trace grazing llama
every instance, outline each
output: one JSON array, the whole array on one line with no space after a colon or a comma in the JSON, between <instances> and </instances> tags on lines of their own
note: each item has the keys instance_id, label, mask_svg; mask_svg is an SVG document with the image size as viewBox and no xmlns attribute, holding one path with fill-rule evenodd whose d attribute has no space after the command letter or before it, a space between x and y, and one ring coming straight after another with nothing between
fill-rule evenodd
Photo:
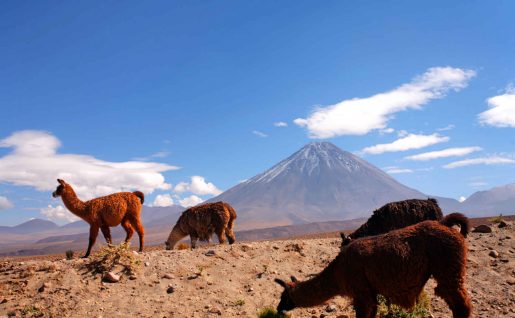
<instances>
[{"instance_id":1,"label":"grazing llama","mask_svg":"<svg viewBox=\"0 0 515 318\"><path fill-rule=\"evenodd\" d=\"M442 212L435 199L430 198L426 200L414 199L388 203L373 212L373 215L360 227L348 236L341 232L342 242L342 247L348 244L352 240L362 237L376 235L385 233L424 221L429 220L441 220L443 217Z\"/></svg>"},{"instance_id":2,"label":"grazing llama","mask_svg":"<svg viewBox=\"0 0 515 318\"><path fill-rule=\"evenodd\" d=\"M236 218L236 212L228 203L222 202L217 202L213 203L207 203L192 207L184 211L179 218L176 224L173 228L165 244L167 250L173 249L177 242L189 234L191 242L191 247L195 248L198 239L209 242L213 233L217 234L220 244L224 244L226 235L230 245L235 242L235 236L233 230L234 222Z\"/></svg>"},{"instance_id":3,"label":"grazing llama","mask_svg":"<svg viewBox=\"0 0 515 318\"><path fill-rule=\"evenodd\" d=\"M60 196L68 210L90 224L89 242L87 251L83 258L88 257L97 238L99 229L101 230L108 244L112 244L110 228L121 224L126 232L126 237L125 242L130 242L135 229L139 237L139 251L142 252L144 243L144 229L141 222L141 210L144 199L144 195L141 191L129 192L120 192L97 198L84 202L79 199L71 186L63 180L57 179L59 185L52 195L55 198Z\"/></svg>"},{"instance_id":4,"label":"grazing llama","mask_svg":"<svg viewBox=\"0 0 515 318\"><path fill-rule=\"evenodd\" d=\"M377 310L377 295L381 294L395 304L407 309L412 308L431 274L437 282L436 294L444 299L452 311L454 318L469 318L471 311L471 303L464 286L466 270L466 245L464 237L468 231L468 219L460 213L452 213L440 222L436 221L426 221L381 235L362 238L354 241L344 247L337 257L318 275L304 282L299 282L293 276L291 284L278 279L274 280L284 288L277 310L281 312L298 307L307 307L319 305L337 295L351 297L357 318L375 318ZM450 227L456 224L460 226L461 233Z\"/></svg>"}]
</instances>

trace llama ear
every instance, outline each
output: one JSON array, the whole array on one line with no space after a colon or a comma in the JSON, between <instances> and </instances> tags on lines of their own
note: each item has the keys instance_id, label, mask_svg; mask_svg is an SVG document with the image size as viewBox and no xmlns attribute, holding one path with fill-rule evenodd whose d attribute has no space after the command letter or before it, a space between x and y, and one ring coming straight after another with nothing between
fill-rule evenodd
<instances>
[{"instance_id":1,"label":"llama ear","mask_svg":"<svg viewBox=\"0 0 515 318\"><path fill-rule=\"evenodd\" d=\"M297 283L298 281L298 279L294 276L292 274L291 279L291 280L293 283Z\"/></svg>"},{"instance_id":2,"label":"llama ear","mask_svg":"<svg viewBox=\"0 0 515 318\"><path fill-rule=\"evenodd\" d=\"M288 288L288 284L282 280L277 278L273 280L275 281L275 282L285 288Z\"/></svg>"},{"instance_id":3,"label":"llama ear","mask_svg":"<svg viewBox=\"0 0 515 318\"><path fill-rule=\"evenodd\" d=\"M64 186L65 185L65 181L61 179L57 179L57 182L62 185Z\"/></svg>"},{"instance_id":4,"label":"llama ear","mask_svg":"<svg viewBox=\"0 0 515 318\"><path fill-rule=\"evenodd\" d=\"M344 240L346 239L346 236L344 232L340 232L340 235L343 241Z\"/></svg>"}]
</instances>

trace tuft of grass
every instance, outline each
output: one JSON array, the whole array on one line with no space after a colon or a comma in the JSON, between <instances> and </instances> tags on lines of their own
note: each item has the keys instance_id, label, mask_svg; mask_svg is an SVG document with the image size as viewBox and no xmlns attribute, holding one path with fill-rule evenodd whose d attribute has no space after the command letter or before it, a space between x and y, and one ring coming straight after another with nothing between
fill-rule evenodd
<instances>
[{"instance_id":1,"label":"tuft of grass","mask_svg":"<svg viewBox=\"0 0 515 318\"><path fill-rule=\"evenodd\" d=\"M418 300L414 307L409 311L407 311L401 307L391 304L386 298L381 295L378 296L378 301L379 305L378 308L377 317L382 318L427 318L430 314L430 299L428 295L423 291L419 296Z\"/></svg>"},{"instance_id":2,"label":"tuft of grass","mask_svg":"<svg viewBox=\"0 0 515 318\"><path fill-rule=\"evenodd\" d=\"M245 300L241 299L236 300L233 304L235 306L243 306L245 304Z\"/></svg>"},{"instance_id":3,"label":"tuft of grass","mask_svg":"<svg viewBox=\"0 0 515 318\"><path fill-rule=\"evenodd\" d=\"M185 243L180 243L177 245L177 249L180 250L185 250L190 249L190 248L189 244Z\"/></svg>"},{"instance_id":4,"label":"tuft of grass","mask_svg":"<svg viewBox=\"0 0 515 318\"><path fill-rule=\"evenodd\" d=\"M292 317L288 314L278 313L275 308L269 307L265 307L257 314L258 318L289 318Z\"/></svg>"},{"instance_id":5,"label":"tuft of grass","mask_svg":"<svg viewBox=\"0 0 515 318\"><path fill-rule=\"evenodd\" d=\"M23 316L34 317L41 317L44 315L39 308L34 305L31 305L27 306L20 310Z\"/></svg>"},{"instance_id":6,"label":"tuft of grass","mask_svg":"<svg viewBox=\"0 0 515 318\"><path fill-rule=\"evenodd\" d=\"M99 251L92 256L90 260L85 266L91 272L103 274L103 273L111 271L118 266L122 266L122 272L129 275L134 273L137 268L141 265L141 261L136 259L133 252L130 249L130 244L124 242L119 245L110 245L102 247Z\"/></svg>"},{"instance_id":7,"label":"tuft of grass","mask_svg":"<svg viewBox=\"0 0 515 318\"><path fill-rule=\"evenodd\" d=\"M67 250L65 253L67 261L68 260L72 260L74 255L74 251L72 250Z\"/></svg>"},{"instance_id":8,"label":"tuft of grass","mask_svg":"<svg viewBox=\"0 0 515 318\"><path fill-rule=\"evenodd\" d=\"M502 212L499 216L495 217L493 217L487 220L493 223L499 223L503 221L504 221L502 214Z\"/></svg>"}]
</instances>

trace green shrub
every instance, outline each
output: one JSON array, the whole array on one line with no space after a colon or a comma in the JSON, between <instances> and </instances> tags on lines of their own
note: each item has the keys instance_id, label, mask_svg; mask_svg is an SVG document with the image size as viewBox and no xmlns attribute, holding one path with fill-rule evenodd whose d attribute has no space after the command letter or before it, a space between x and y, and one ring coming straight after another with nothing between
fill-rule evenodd
<instances>
[{"instance_id":1,"label":"green shrub","mask_svg":"<svg viewBox=\"0 0 515 318\"><path fill-rule=\"evenodd\" d=\"M288 314L278 313L275 308L269 307L265 307L257 314L258 318L290 318L290 315Z\"/></svg>"},{"instance_id":2,"label":"green shrub","mask_svg":"<svg viewBox=\"0 0 515 318\"><path fill-rule=\"evenodd\" d=\"M430 314L430 299L428 295L423 291L419 296L418 300L414 307L410 311L406 311L406 310L396 305L391 304L386 298L380 295L378 297L378 302L379 304L377 317L382 318L427 318Z\"/></svg>"}]
</instances>

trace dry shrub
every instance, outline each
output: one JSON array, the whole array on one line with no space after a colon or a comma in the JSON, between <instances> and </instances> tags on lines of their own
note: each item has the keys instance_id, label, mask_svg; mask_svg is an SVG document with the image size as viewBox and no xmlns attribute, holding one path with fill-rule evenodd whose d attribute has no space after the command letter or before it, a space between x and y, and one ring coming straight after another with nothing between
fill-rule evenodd
<instances>
[{"instance_id":1,"label":"dry shrub","mask_svg":"<svg viewBox=\"0 0 515 318\"><path fill-rule=\"evenodd\" d=\"M74 251L72 250L67 250L65 253L67 261L68 260L69 260L73 259L74 253Z\"/></svg>"},{"instance_id":2,"label":"dry shrub","mask_svg":"<svg viewBox=\"0 0 515 318\"><path fill-rule=\"evenodd\" d=\"M265 307L257 314L258 318L290 318L291 316L289 314L279 313L274 308L270 307Z\"/></svg>"},{"instance_id":3,"label":"dry shrub","mask_svg":"<svg viewBox=\"0 0 515 318\"><path fill-rule=\"evenodd\" d=\"M499 216L495 217L493 217L487 220L493 223L500 223L504 221L502 214L502 212Z\"/></svg>"},{"instance_id":4,"label":"dry shrub","mask_svg":"<svg viewBox=\"0 0 515 318\"><path fill-rule=\"evenodd\" d=\"M406 310L396 305L391 304L386 298L380 295L378 297L378 304L379 302L377 317L382 318L427 318L430 314L430 299L428 295L423 291L419 296L418 300L414 307L409 311Z\"/></svg>"},{"instance_id":5,"label":"dry shrub","mask_svg":"<svg viewBox=\"0 0 515 318\"><path fill-rule=\"evenodd\" d=\"M104 274L103 273L112 271L116 267L121 267L121 272L129 275L135 272L136 268L141 265L141 261L136 259L133 251L131 251L129 243L124 242L119 245L108 245L103 247L96 253L92 256L90 261L85 265L89 272Z\"/></svg>"},{"instance_id":6,"label":"dry shrub","mask_svg":"<svg viewBox=\"0 0 515 318\"><path fill-rule=\"evenodd\" d=\"M186 243L182 243L182 242L178 244L177 247L178 250L185 250L190 248L190 245Z\"/></svg>"}]
</instances>

